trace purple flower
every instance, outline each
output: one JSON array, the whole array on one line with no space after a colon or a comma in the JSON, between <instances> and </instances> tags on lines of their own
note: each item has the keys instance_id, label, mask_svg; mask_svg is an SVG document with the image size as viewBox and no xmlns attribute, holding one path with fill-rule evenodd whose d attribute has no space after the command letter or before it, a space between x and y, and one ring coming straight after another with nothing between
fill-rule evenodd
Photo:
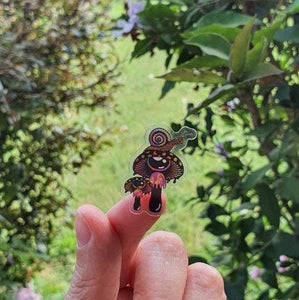
<instances>
[{"instance_id":1,"label":"purple flower","mask_svg":"<svg viewBox=\"0 0 299 300\"><path fill-rule=\"evenodd\" d=\"M42 300L42 299L41 295L35 293L33 288L29 287L25 287L27 288L23 288L19 289L16 295L17 300Z\"/></svg>"},{"instance_id":2,"label":"purple flower","mask_svg":"<svg viewBox=\"0 0 299 300\"><path fill-rule=\"evenodd\" d=\"M235 98L231 100L226 103L228 111L230 112L233 111L240 102L239 98L235 97Z\"/></svg>"},{"instance_id":3,"label":"purple flower","mask_svg":"<svg viewBox=\"0 0 299 300\"><path fill-rule=\"evenodd\" d=\"M116 27L120 29L117 29L112 31L113 36L117 38L118 37L131 32L135 25L135 22L131 22L129 21L131 20L127 21L123 19L121 19L117 21L116 26Z\"/></svg>"},{"instance_id":4,"label":"purple flower","mask_svg":"<svg viewBox=\"0 0 299 300\"><path fill-rule=\"evenodd\" d=\"M278 271L278 273L282 273L286 272L290 270L290 266L285 266L285 263L289 261L290 260L288 256L284 255L280 255L279 257L279 261L276 262L276 266Z\"/></svg>"},{"instance_id":5,"label":"purple flower","mask_svg":"<svg viewBox=\"0 0 299 300\"><path fill-rule=\"evenodd\" d=\"M255 280L261 275L262 271L262 269L258 268L260 267L254 266L250 273L250 278Z\"/></svg>"},{"instance_id":6,"label":"purple flower","mask_svg":"<svg viewBox=\"0 0 299 300\"><path fill-rule=\"evenodd\" d=\"M290 267L279 267L278 270L279 273L283 273L289 271L290 269Z\"/></svg>"},{"instance_id":7,"label":"purple flower","mask_svg":"<svg viewBox=\"0 0 299 300\"><path fill-rule=\"evenodd\" d=\"M224 144L222 143L217 143L215 146L215 153L219 155L223 158L227 158L228 157L228 153L224 148Z\"/></svg>"},{"instance_id":8,"label":"purple flower","mask_svg":"<svg viewBox=\"0 0 299 300\"><path fill-rule=\"evenodd\" d=\"M137 2L133 3L132 1L128 1L128 13L129 19L134 20L136 24L138 22L138 18L137 14L144 10L145 4L146 3L141 2Z\"/></svg>"},{"instance_id":9,"label":"purple flower","mask_svg":"<svg viewBox=\"0 0 299 300\"><path fill-rule=\"evenodd\" d=\"M141 2L136 2L128 1L127 3L128 7L127 14L129 18L127 21L123 19L118 20L116 24L117 29L112 31L113 36L117 38L118 37L131 32L135 26L136 25L138 25L139 18L138 18L137 14L144 10L144 6L145 8L145 3Z\"/></svg>"},{"instance_id":10,"label":"purple flower","mask_svg":"<svg viewBox=\"0 0 299 300\"><path fill-rule=\"evenodd\" d=\"M289 257L285 255L280 255L279 258L280 263L281 262L285 262L289 261Z\"/></svg>"}]
</instances>

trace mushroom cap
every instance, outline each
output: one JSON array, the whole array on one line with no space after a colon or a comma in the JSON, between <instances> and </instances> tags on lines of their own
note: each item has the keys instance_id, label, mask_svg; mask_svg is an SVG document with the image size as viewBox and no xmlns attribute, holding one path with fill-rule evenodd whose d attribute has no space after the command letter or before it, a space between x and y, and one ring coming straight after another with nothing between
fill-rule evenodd
<instances>
[{"instance_id":1,"label":"mushroom cap","mask_svg":"<svg viewBox=\"0 0 299 300\"><path fill-rule=\"evenodd\" d=\"M146 194L152 191L151 190L150 183L148 178L140 177L132 177L125 182L124 186L125 192L131 192L131 193L138 189L142 191L145 195Z\"/></svg>"},{"instance_id":2,"label":"mushroom cap","mask_svg":"<svg viewBox=\"0 0 299 300\"><path fill-rule=\"evenodd\" d=\"M168 159L170 163L169 167L165 170L160 171L164 176L167 181L180 178L184 172L184 167L182 161L174 154L170 152L166 151L152 150L148 147L134 160L133 166L134 174L138 174L148 179L154 171L148 166L148 158L155 157L162 157Z\"/></svg>"}]
</instances>

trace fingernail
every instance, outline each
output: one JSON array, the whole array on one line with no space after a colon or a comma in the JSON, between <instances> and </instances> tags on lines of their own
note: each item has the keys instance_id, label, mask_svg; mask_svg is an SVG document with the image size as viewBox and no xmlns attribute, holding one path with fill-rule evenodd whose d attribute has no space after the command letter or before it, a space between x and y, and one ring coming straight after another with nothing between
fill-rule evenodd
<instances>
[{"instance_id":1,"label":"fingernail","mask_svg":"<svg viewBox=\"0 0 299 300\"><path fill-rule=\"evenodd\" d=\"M89 242L91 235L91 233L88 226L84 220L84 218L79 214L81 213L77 213L76 218L76 226L75 224L76 230L77 242L79 247L81 247L85 245Z\"/></svg>"}]
</instances>

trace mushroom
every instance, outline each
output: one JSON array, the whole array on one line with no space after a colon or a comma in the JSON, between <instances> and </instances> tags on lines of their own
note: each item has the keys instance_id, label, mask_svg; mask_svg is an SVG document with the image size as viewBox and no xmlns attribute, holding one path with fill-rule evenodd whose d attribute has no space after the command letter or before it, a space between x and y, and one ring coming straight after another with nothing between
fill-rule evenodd
<instances>
[{"instance_id":1,"label":"mushroom","mask_svg":"<svg viewBox=\"0 0 299 300\"><path fill-rule=\"evenodd\" d=\"M129 192L133 193L134 201L133 209L137 211L140 209L140 201L142 196L151 192L151 188L150 183L148 178L140 177L132 177L125 182L124 186L125 192Z\"/></svg>"},{"instance_id":2,"label":"mushroom","mask_svg":"<svg viewBox=\"0 0 299 300\"><path fill-rule=\"evenodd\" d=\"M150 178L154 172L158 172L163 174L167 182L173 180L174 182L182 176L184 172L184 167L182 162L176 155L171 152L156 150L149 150L147 147L136 159L133 164L134 175L137 174L146 178Z\"/></svg>"}]
</instances>

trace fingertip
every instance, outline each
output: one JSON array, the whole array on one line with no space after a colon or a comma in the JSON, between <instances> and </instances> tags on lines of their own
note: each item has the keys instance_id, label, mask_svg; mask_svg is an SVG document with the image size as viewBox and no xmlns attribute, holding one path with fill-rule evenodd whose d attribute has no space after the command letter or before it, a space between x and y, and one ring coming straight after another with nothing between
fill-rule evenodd
<instances>
[{"instance_id":1,"label":"fingertip","mask_svg":"<svg viewBox=\"0 0 299 300\"><path fill-rule=\"evenodd\" d=\"M77 210L77 214L79 213L81 215L89 219L92 218L100 216L103 216L104 214L100 209L93 205L89 204L83 204L85 205L81 205Z\"/></svg>"},{"instance_id":2,"label":"fingertip","mask_svg":"<svg viewBox=\"0 0 299 300\"><path fill-rule=\"evenodd\" d=\"M200 281L202 288L209 288L213 285L220 289L224 289L224 284L223 279L221 275L217 269L210 265L203 263L200 262L189 265L188 270L188 275L189 273L192 278L200 278Z\"/></svg>"},{"instance_id":3,"label":"fingertip","mask_svg":"<svg viewBox=\"0 0 299 300\"><path fill-rule=\"evenodd\" d=\"M185 248L184 244L182 240L179 235L173 232L163 231L164 230L160 230L154 232L149 235L141 242L142 244L149 243L155 244L159 245L165 243L169 245L173 245L174 248Z\"/></svg>"},{"instance_id":4,"label":"fingertip","mask_svg":"<svg viewBox=\"0 0 299 300\"><path fill-rule=\"evenodd\" d=\"M226 298L223 279L217 269L207 264L198 262L188 266L188 273L186 285L185 289L184 298L182 299L194 299L198 300L213 299L225 300Z\"/></svg>"},{"instance_id":5,"label":"fingertip","mask_svg":"<svg viewBox=\"0 0 299 300\"><path fill-rule=\"evenodd\" d=\"M84 204L78 208L75 218L76 222L76 228L78 227L78 223L82 223L81 220L86 224L91 233L91 238L95 245L101 245L105 244L106 240L113 238L114 239L118 238L113 229L108 218L100 209L93 205L89 204ZM77 228L76 231L77 233Z\"/></svg>"},{"instance_id":6,"label":"fingertip","mask_svg":"<svg viewBox=\"0 0 299 300\"><path fill-rule=\"evenodd\" d=\"M178 235L170 232L161 231L157 231L144 238L141 242L136 253L134 264L134 295L139 299L182 299L187 275L187 268L188 262L187 253L182 240Z\"/></svg>"},{"instance_id":7,"label":"fingertip","mask_svg":"<svg viewBox=\"0 0 299 300\"><path fill-rule=\"evenodd\" d=\"M187 267L188 258L187 257L187 252L184 243L180 237L176 233L164 231L155 231L142 240L138 249L138 253L143 252L147 253L150 252L155 252L168 253L169 257L174 257L178 256L180 259L184 259ZM145 256L149 254L147 254L140 256Z\"/></svg>"}]
</instances>

